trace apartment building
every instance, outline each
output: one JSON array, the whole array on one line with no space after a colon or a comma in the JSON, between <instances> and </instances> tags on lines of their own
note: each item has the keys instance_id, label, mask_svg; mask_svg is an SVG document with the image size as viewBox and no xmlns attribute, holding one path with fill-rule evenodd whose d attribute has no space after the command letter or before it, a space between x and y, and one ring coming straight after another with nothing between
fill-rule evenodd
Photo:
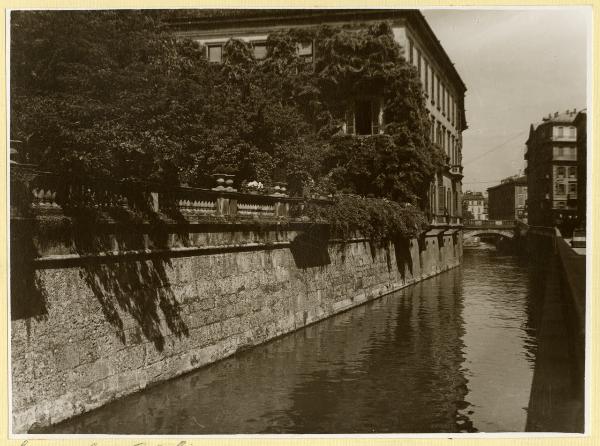
<instances>
[{"instance_id":1,"label":"apartment building","mask_svg":"<svg viewBox=\"0 0 600 446\"><path fill-rule=\"evenodd\" d=\"M518 220L527 222L527 212L526 208L527 194L527 177L523 176L514 176L502 180L501 184L488 188L488 196L489 220Z\"/></svg>"},{"instance_id":2,"label":"apartment building","mask_svg":"<svg viewBox=\"0 0 600 446\"><path fill-rule=\"evenodd\" d=\"M474 220L487 220L487 215L488 211L487 208L486 197L480 192L476 192L468 191L463 195L462 202L462 207L465 214L470 214Z\"/></svg>"},{"instance_id":3,"label":"apartment building","mask_svg":"<svg viewBox=\"0 0 600 446\"><path fill-rule=\"evenodd\" d=\"M548 226L571 227L577 218L578 196L577 139L577 128L574 122L578 112L574 109L561 113L556 112L545 117L540 124L530 126L529 138L526 143L527 148L525 158L527 164L526 173L528 180L528 198L527 205L530 224L536 226Z\"/></svg>"}]
</instances>

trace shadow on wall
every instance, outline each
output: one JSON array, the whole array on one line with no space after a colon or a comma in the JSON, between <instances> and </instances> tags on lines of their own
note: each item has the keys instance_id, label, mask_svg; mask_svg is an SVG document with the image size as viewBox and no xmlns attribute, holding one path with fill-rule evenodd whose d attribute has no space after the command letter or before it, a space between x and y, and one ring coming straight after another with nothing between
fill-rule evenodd
<instances>
[{"instance_id":1,"label":"shadow on wall","mask_svg":"<svg viewBox=\"0 0 600 446\"><path fill-rule=\"evenodd\" d=\"M90 256L77 264L81 276L99 302L106 320L111 324L120 340L126 342L124 315L129 314L137 324L140 333L153 343L159 352L164 349L166 331L180 338L190 333L181 316L182 310L176 299L165 269L171 265L169 257L160 257L135 259L106 255L115 250L131 250L166 247L169 239L168 228L156 220L146 236L134 220L123 215L115 216L118 223L109 225L99 220L94 212L71 212L72 221L63 218L42 220L24 219L15 224L11 221L11 320L46 317L48 310L48 292L36 273L35 259L52 244L59 244L81 255ZM104 253L102 259L95 255Z\"/></svg>"},{"instance_id":2,"label":"shadow on wall","mask_svg":"<svg viewBox=\"0 0 600 446\"><path fill-rule=\"evenodd\" d=\"M397 268L401 275L402 280L405 281L407 268L412 277L413 273L413 261L410 249L410 240L406 238L398 238L393 242L394 246Z\"/></svg>"},{"instance_id":3,"label":"shadow on wall","mask_svg":"<svg viewBox=\"0 0 600 446\"><path fill-rule=\"evenodd\" d=\"M33 223L29 220L24 220L16 224L11 220L10 237L10 286L11 320L16 320L34 318L40 320L45 318L48 312L48 298L46 292L40 283L35 271L33 260L37 255L37 250L33 242Z\"/></svg>"},{"instance_id":4,"label":"shadow on wall","mask_svg":"<svg viewBox=\"0 0 600 446\"><path fill-rule=\"evenodd\" d=\"M165 340L164 325L173 334L179 338L189 335L189 331L181 316L182 309L176 299L165 269L172 265L168 257L156 257L149 259L126 259L120 258L87 261L81 266L80 274L99 301L106 320L113 326L118 337L124 344L126 340L124 323L121 314L126 313L134 319L145 338L152 342L158 351L164 351ZM103 252L110 252L112 243L117 243L120 251L146 249L146 241L143 233L135 228L135 223L130 221L121 224L110 239L102 236L102 231L91 230L92 221L81 215L75 218L73 236L77 253L81 255ZM167 228L154 224L148 235L151 245L156 248L166 247L168 240Z\"/></svg>"},{"instance_id":5,"label":"shadow on wall","mask_svg":"<svg viewBox=\"0 0 600 446\"><path fill-rule=\"evenodd\" d=\"M307 268L325 266L331 263L328 249L329 241L329 231L327 226L322 225L318 225L296 236L290 245L290 250L297 268Z\"/></svg>"}]
</instances>

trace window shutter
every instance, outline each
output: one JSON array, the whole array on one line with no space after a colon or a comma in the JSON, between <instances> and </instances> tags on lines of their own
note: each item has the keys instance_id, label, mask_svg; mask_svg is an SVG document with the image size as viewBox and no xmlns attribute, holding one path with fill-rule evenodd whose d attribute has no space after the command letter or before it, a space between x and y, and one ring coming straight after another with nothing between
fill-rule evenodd
<instances>
[{"instance_id":1,"label":"window shutter","mask_svg":"<svg viewBox=\"0 0 600 446\"><path fill-rule=\"evenodd\" d=\"M446 206L445 205L445 200L446 196L445 191L445 187L443 186L439 186L438 201L438 213L443 213Z\"/></svg>"},{"instance_id":2,"label":"window shutter","mask_svg":"<svg viewBox=\"0 0 600 446\"><path fill-rule=\"evenodd\" d=\"M345 120L346 124L346 133L349 134L355 134L354 116L354 112L353 109L348 109L346 112Z\"/></svg>"},{"instance_id":3,"label":"window shutter","mask_svg":"<svg viewBox=\"0 0 600 446\"><path fill-rule=\"evenodd\" d=\"M372 134L375 135L380 133L380 113L381 109L379 100L372 100L371 103L371 126Z\"/></svg>"}]
</instances>

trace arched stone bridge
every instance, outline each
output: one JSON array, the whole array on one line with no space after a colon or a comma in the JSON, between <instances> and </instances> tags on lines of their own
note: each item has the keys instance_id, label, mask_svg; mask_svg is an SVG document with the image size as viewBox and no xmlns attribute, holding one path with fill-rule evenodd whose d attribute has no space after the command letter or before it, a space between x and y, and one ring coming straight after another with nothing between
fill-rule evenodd
<instances>
[{"instance_id":1,"label":"arched stone bridge","mask_svg":"<svg viewBox=\"0 0 600 446\"><path fill-rule=\"evenodd\" d=\"M519 222L512 220L464 220L463 225L463 240L467 240L470 238L485 235L492 235L502 237L509 239L514 239L519 230Z\"/></svg>"}]
</instances>

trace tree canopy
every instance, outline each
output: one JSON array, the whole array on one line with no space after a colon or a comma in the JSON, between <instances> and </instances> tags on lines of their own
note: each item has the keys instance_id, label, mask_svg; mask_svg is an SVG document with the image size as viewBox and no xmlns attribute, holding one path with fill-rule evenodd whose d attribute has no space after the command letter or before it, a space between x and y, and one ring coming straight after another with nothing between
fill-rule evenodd
<instances>
[{"instance_id":1,"label":"tree canopy","mask_svg":"<svg viewBox=\"0 0 600 446\"><path fill-rule=\"evenodd\" d=\"M224 169L245 180L287 181L293 194L345 192L382 197L423 206L429 182L443 162L443 155L432 143L422 90L415 69L406 63L387 23L356 29L324 26L276 32L268 37L266 59L256 60L249 44L231 39L224 47L222 65L207 62L204 49L194 41L176 39L162 24L162 11L25 11L12 13L11 66L11 138L22 140L29 159L45 168L76 177L88 175L120 179L140 179L201 186L209 185L209 174ZM345 113L359 94L377 95L383 100L384 133L371 136L344 135ZM314 61L308 63L297 51L298 45L314 41Z\"/></svg>"}]
</instances>

